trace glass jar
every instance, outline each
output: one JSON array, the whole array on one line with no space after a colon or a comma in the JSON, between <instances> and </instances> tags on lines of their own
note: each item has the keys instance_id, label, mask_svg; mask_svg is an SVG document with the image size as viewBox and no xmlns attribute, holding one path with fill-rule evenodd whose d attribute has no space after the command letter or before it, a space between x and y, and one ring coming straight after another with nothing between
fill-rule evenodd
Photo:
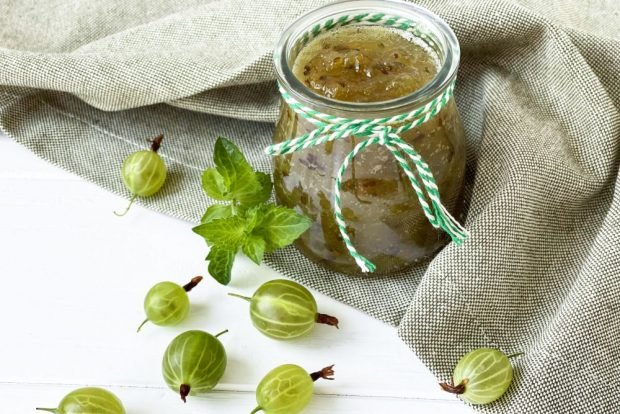
<instances>
[{"instance_id":1,"label":"glass jar","mask_svg":"<svg viewBox=\"0 0 620 414\"><path fill-rule=\"evenodd\" d=\"M409 3L382 0L335 2L302 16L285 31L274 53L275 68L280 87L298 102L320 113L353 119L372 119L403 114L425 105L448 89L456 77L460 54L459 46L455 35L445 22L427 10ZM398 16L416 23L435 57L438 72L427 84L411 93L388 100L364 102L347 102L320 95L298 79L293 72L295 60L306 43L302 37L315 26L331 19L335 22L347 15L361 15L365 13ZM372 145L353 159L342 179L341 196L342 211L351 241L359 253L374 263L378 274L388 274L404 270L421 260L430 257L449 241L446 234L432 226L425 215L407 176L392 154L384 146ZM311 260L328 269L348 274L359 274L360 270L345 246L334 213L334 185L338 171L345 158L357 144L368 137L351 136L285 155L276 156L274 163L274 186L278 204L296 209L314 220L313 226L296 241L296 247ZM459 212L466 158L464 131L454 99L450 101L428 122L400 134L400 138L413 147L429 165L437 184L443 205L455 218ZM278 143L313 131L316 126L296 113L283 100L273 142ZM354 22L349 25L374 25L372 21Z\"/></svg>"}]
</instances>

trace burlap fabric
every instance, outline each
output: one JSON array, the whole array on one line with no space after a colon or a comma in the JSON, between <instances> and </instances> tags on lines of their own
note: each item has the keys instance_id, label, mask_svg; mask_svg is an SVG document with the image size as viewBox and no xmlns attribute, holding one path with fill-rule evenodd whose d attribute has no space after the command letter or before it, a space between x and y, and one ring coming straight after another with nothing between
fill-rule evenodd
<instances>
[{"instance_id":1,"label":"burlap fabric","mask_svg":"<svg viewBox=\"0 0 620 414\"><path fill-rule=\"evenodd\" d=\"M351 278L319 269L291 248L269 257L267 262L279 271L398 327L400 336L441 379L447 380L458 357L476 346L496 346L508 352L525 351L518 361L514 386L500 402L477 409L489 413L579 413L618 412L620 405L620 187L617 175L620 161L620 6L616 0L493 1L471 0L420 1L445 19L457 33L463 52L456 97L468 136L467 220L472 239L462 247L448 246L430 263L393 278ZM160 195L141 201L150 208L196 223L208 202L199 185L201 171L209 164L215 136L227 136L239 143L253 164L268 172L271 160L261 151L269 143L278 103L269 54L282 28L297 15L326 1L256 0L80 0L3 0L0 4L0 128L40 156L118 194L128 195L119 178L119 166L126 154L144 146L144 138L163 132L169 138L161 152L170 168L170 178Z\"/></svg>"}]
</instances>

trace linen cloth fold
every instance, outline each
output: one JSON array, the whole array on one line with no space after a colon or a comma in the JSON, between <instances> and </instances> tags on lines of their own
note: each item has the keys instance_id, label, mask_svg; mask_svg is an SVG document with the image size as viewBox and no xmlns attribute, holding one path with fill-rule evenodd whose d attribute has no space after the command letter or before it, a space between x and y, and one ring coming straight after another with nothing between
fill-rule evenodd
<instances>
[{"instance_id":1,"label":"linen cloth fold","mask_svg":"<svg viewBox=\"0 0 620 414\"><path fill-rule=\"evenodd\" d=\"M620 196L620 6L616 0L556 0L545 2L530 0L427 0L418 2L444 18L456 32L463 52L456 95L468 138L467 213L466 226L473 236L462 247L448 246L431 261L402 274L389 277L352 278L321 269L290 248L267 257L268 264L284 274L398 327L399 335L441 380L448 380L459 357L477 346L498 347L506 352L525 352L516 362L515 380L507 395L495 404L475 408L486 413L581 413L616 412L620 406ZM270 172L271 160L261 151L269 144L279 105L270 55L282 29L299 14L328 2L324 0L106 0L5 0L0 3L0 128L36 154L117 194L128 195L118 175L125 155L145 146L145 138L163 132L168 138L160 153L169 167L170 176L160 195L139 201L151 208L196 223L209 202L200 187L201 172L209 165L215 137L226 136L238 143L253 165Z\"/></svg>"}]
</instances>

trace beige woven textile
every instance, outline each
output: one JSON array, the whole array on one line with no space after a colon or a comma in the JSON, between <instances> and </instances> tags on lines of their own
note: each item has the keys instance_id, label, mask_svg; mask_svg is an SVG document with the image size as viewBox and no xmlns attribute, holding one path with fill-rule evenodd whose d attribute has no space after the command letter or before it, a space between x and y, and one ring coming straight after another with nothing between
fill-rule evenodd
<instances>
[{"instance_id":1,"label":"beige woven textile","mask_svg":"<svg viewBox=\"0 0 620 414\"><path fill-rule=\"evenodd\" d=\"M620 411L620 164L620 3L616 0L489 1L479 0L431 0L419 2L446 19L458 35L463 54L456 95L468 137L467 204L466 225L473 237L461 247L448 246L431 262L392 278L352 278L318 269L292 248L268 257L268 263L279 271L398 327L400 336L442 380L447 380L459 356L478 346L497 346L507 352L525 351L517 363L515 384L500 402L477 409L487 413L608 413ZM268 172L271 160L261 152L269 142L278 105L270 54L281 29L296 16L326 1L262 0L0 0L0 128L36 154L118 194L128 195L119 178L119 166L126 155L144 146L144 138L163 132L169 137L161 152L170 168L170 178L161 195L142 201L148 207L196 223L208 202L200 187L200 173L210 162L215 136L227 136L238 142L253 164Z\"/></svg>"}]
</instances>

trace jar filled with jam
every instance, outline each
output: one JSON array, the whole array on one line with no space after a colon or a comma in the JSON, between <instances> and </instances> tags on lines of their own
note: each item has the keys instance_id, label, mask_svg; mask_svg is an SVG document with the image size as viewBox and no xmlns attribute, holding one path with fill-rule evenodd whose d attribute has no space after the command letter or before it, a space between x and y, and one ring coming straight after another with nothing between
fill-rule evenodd
<instances>
[{"instance_id":1,"label":"jar filled with jam","mask_svg":"<svg viewBox=\"0 0 620 414\"><path fill-rule=\"evenodd\" d=\"M423 107L446 91L454 83L460 55L457 39L446 23L425 9L407 3L382 0L378 1L346 1L329 5L302 16L286 30L273 56L281 90L301 105L317 113L352 119L378 119L404 114ZM404 270L419 261L430 257L449 241L449 237L430 223L403 168L384 145L371 145L351 160L341 182L341 213L346 221L346 230L357 251L376 265L375 274L388 274ZM313 219L314 224L296 243L296 247L308 258L326 268L348 274L359 274L360 270L346 247L334 213L334 185L339 170L348 153L369 137L352 135L274 158L274 185L278 203L295 209ZM464 132L454 99L450 100L426 122L400 134L400 138L417 151L433 174L443 205L455 217L459 212L466 158ZM309 133L317 128L316 124L301 116L283 100L273 142L278 143Z\"/></svg>"}]
</instances>

